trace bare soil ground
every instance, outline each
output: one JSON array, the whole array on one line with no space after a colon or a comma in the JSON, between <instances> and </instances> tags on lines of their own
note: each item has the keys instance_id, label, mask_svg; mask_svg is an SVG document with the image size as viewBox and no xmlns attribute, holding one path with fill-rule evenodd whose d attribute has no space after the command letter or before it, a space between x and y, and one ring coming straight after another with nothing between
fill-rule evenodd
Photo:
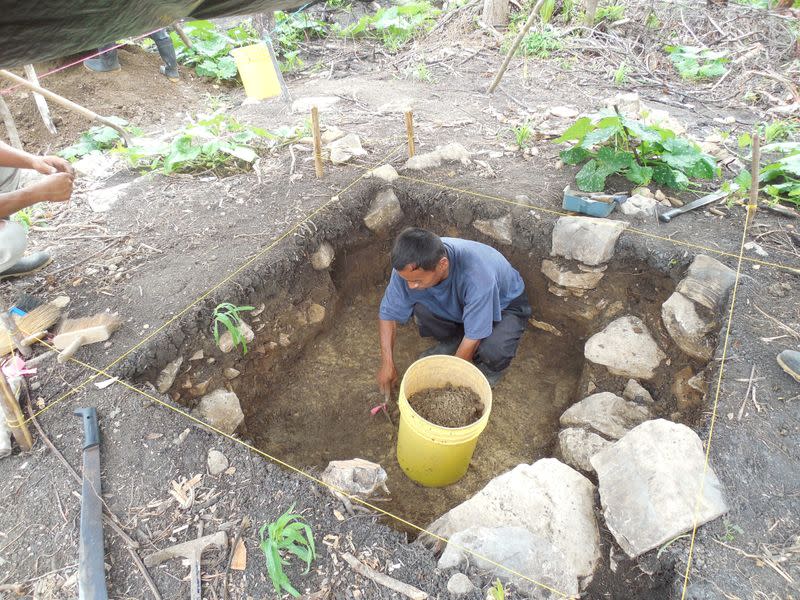
<instances>
[{"instance_id":1,"label":"bare soil ground","mask_svg":"<svg viewBox=\"0 0 800 600\"><path fill-rule=\"evenodd\" d=\"M94 213L86 203L98 181L81 181L70 205L53 207L30 237L31 249L53 247L57 260L40 274L2 285L0 297L6 307L21 293L70 297L70 315L81 316L107 309L118 311L126 322L108 343L86 347L68 364L45 363L33 380L32 405L44 432L75 469L79 470L81 433L72 411L79 406L96 406L101 419L104 499L130 541L105 527L111 598L155 597L131 558L196 536L200 522L206 532L224 529L235 535L247 515L253 525L241 535L248 552L246 571L230 571L230 598L274 598L258 546L257 528L294 504L314 527L320 556L307 576L293 563L288 574L301 592L340 599L394 598L398 596L357 575L342 562L341 552L351 552L373 567L427 591L434 598L447 598L447 574L436 570L435 556L368 514L341 516L341 505L305 475L273 464L251 447L201 429L148 384L185 342L210 344L209 311L220 301L238 301L266 284L279 288L295 276L281 270L304 247L295 242L311 228L301 222L324 218L343 233L361 225L355 212L373 188L358 180L370 165L404 163L402 108L410 104L415 110L418 152L457 140L484 162L469 167L451 166L400 181L406 191L434 198L444 193L459 210L488 219L527 204L548 228L560 212L561 189L574 181L574 169L557 167L558 146L549 143L550 133L569 124L548 114L556 104L592 111L617 92L609 75L618 64L603 55L603 34L550 60L515 60L495 96L483 93L502 59L493 37L452 26L399 55L389 55L375 45L323 41L306 47L309 57L324 56L324 67L289 78L293 97L335 95L341 100L321 117L323 122L360 135L368 156L345 167L326 166L326 178L317 181L309 153L285 148L262 157L253 172L227 178L118 174L102 186L132 182L109 212ZM694 211L668 224L636 223L620 240L618 253L639 256L678 279L695 252L708 252L740 273L727 330L723 328L698 433L709 448L710 462L726 490L730 514L699 529L695 540L685 537L635 563L621 558L608 532L604 532L606 562L587 595L592 598L799 598L800 498L797 475L800 464L800 387L775 364L777 352L800 345L797 221L760 209L744 232L745 210L721 205L721 215ZM9 597L74 598L79 524L78 487L52 451L38 440L34 451L0 460L6 493L0 499L0 586ZM149 132L170 130L183 120L182 111L208 110L209 93L241 121L271 129L305 120L278 100L244 105L241 89L218 88L187 76L176 87L157 75L158 57L137 50L122 53L123 72L101 77L75 69L50 76L42 83L100 113L125 117ZM786 97L785 83L761 80L762 98L754 108L740 102L746 74L698 92L660 71L624 87L679 119L699 140L724 127L714 119L731 116L732 138L762 119L770 97ZM87 125L53 107L61 134L48 139L36 120L32 101L15 95L10 102L28 150L46 152L69 144ZM163 598L188 596L187 569L174 560L150 572ZM206 597L220 597L228 554L209 552L203 566ZM537 125L530 153L510 151L510 126L526 121ZM206 455L212 447L225 453L231 467L218 477L207 474ZM419 61L427 64L434 82L416 81L408 74ZM757 242L769 256L741 249L744 241ZM124 379L102 390L95 385L116 373ZM474 568L470 576L485 589L489 580ZM719 28L732 26L715 14Z\"/></svg>"}]
</instances>

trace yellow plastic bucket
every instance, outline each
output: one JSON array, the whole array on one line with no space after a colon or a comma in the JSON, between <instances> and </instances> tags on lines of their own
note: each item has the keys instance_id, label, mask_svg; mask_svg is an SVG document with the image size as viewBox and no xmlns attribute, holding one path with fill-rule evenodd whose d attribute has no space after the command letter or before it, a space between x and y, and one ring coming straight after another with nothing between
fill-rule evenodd
<instances>
[{"instance_id":1,"label":"yellow plastic bucket","mask_svg":"<svg viewBox=\"0 0 800 600\"><path fill-rule=\"evenodd\" d=\"M269 50L265 44L261 43L232 49L231 53L236 63L247 97L255 99L262 99L275 97L281 95L281 90L277 74L270 55Z\"/></svg>"},{"instance_id":2,"label":"yellow plastic bucket","mask_svg":"<svg viewBox=\"0 0 800 600\"><path fill-rule=\"evenodd\" d=\"M400 413L400 421L397 446L397 459L405 474L414 481L428 487L442 487L456 482L466 473L479 437L487 425L492 405L492 393L490 385L480 370L471 363L453 356L436 355L423 358L413 363L406 371L401 382L398 401ZM476 422L461 428L448 428L429 422L416 413L407 401L408 397L424 389L444 387L448 385L463 386L475 390L484 406L482 415Z\"/></svg>"}]
</instances>

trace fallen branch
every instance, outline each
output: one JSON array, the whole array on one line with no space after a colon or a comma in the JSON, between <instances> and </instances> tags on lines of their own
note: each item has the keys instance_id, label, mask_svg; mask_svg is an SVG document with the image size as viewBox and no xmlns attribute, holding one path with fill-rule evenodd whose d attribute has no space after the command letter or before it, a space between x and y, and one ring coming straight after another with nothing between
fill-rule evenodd
<instances>
[{"instance_id":1,"label":"fallen branch","mask_svg":"<svg viewBox=\"0 0 800 600\"><path fill-rule=\"evenodd\" d=\"M426 592L374 570L363 563L349 553L343 553L342 557L350 566L354 571L378 584L401 594L413 600L426 600L430 597Z\"/></svg>"},{"instance_id":2,"label":"fallen branch","mask_svg":"<svg viewBox=\"0 0 800 600\"><path fill-rule=\"evenodd\" d=\"M749 558L765 564L774 570L779 575L785 579L789 583L793 583L794 581L792 577L771 559L763 555L753 555L733 546L727 544L719 540L715 539L713 540L724 547L732 550L747 558Z\"/></svg>"}]
</instances>

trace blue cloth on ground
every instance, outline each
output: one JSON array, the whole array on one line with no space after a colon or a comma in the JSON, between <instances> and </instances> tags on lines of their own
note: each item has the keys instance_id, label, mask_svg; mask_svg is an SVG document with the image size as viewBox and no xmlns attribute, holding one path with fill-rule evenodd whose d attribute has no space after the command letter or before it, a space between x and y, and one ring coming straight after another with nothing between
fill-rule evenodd
<instances>
[{"instance_id":1,"label":"blue cloth on ground","mask_svg":"<svg viewBox=\"0 0 800 600\"><path fill-rule=\"evenodd\" d=\"M492 333L493 323L501 321L501 312L516 298L524 292L524 283L520 275L500 252L489 246L475 241L442 237L449 261L449 276L437 285L427 289L411 290L406 282L393 270L381 303L379 313L380 319L406 323L412 315L414 304L421 303L438 317L464 324L465 337L478 340L486 338Z\"/></svg>"}]
</instances>

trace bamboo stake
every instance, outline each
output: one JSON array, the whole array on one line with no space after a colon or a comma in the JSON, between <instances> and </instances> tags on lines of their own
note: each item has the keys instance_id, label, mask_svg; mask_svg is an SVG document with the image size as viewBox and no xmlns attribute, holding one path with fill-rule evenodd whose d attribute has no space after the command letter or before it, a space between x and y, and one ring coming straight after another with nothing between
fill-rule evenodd
<instances>
[{"instance_id":1,"label":"bamboo stake","mask_svg":"<svg viewBox=\"0 0 800 600\"><path fill-rule=\"evenodd\" d=\"M0 95L0 114L6 129L9 142L13 147L19 150L22 150L22 146L18 131L15 124L12 113L10 111L2 95Z\"/></svg>"},{"instance_id":2,"label":"bamboo stake","mask_svg":"<svg viewBox=\"0 0 800 600\"><path fill-rule=\"evenodd\" d=\"M414 131L413 118L413 112L409 110L405 112L405 120L406 130L408 142L408 152L409 158L413 157L415 154Z\"/></svg>"},{"instance_id":3,"label":"bamboo stake","mask_svg":"<svg viewBox=\"0 0 800 600\"><path fill-rule=\"evenodd\" d=\"M38 110L47 129L52 135L56 135L58 133L50 115L49 107L44 97L37 93L33 93L33 97ZM39 86L40 84L33 65L25 65L24 69L28 80L35 85Z\"/></svg>"},{"instance_id":4,"label":"bamboo stake","mask_svg":"<svg viewBox=\"0 0 800 600\"><path fill-rule=\"evenodd\" d=\"M323 168L321 138L319 123L319 115L317 106L313 106L311 110L314 156L314 160L316 175L318 179L322 178L324 173Z\"/></svg>"},{"instance_id":5,"label":"bamboo stake","mask_svg":"<svg viewBox=\"0 0 800 600\"><path fill-rule=\"evenodd\" d=\"M751 218L754 216L757 209L757 200L759 192L760 155L760 133L757 128L752 137L752 152L751 175L751 182L748 208L748 212L751 212Z\"/></svg>"},{"instance_id":6,"label":"bamboo stake","mask_svg":"<svg viewBox=\"0 0 800 600\"><path fill-rule=\"evenodd\" d=\"M520 44L538 15L544 0L538 0L533 7L527 20L515 39L504 60L493 81L487 90L487 94L492 94L501 80L511 60L515 54Z\"/></svg>"},{"instance_id":7,"label":"bamboo stake","mask_svg":"<svg viewBox=\"0 0 800 600\"><path fill-rule=\"evenodd\" d=\"M4 373L0 372L0 403L2 403L2 411L8 427L21 449L26 452L32 449L33 443L31 435L26 423L19 404L14 393L9 384Z\"/></svg>"},{"instance_id":8,"label":"bamboo stake","mask_svg":"<svg viewBox=\"0 0 800 600\"><path fill-rule=\"evenodd\" d=\"M131 146L131 141L129 135L122 127L84 107L46 89L36 85L4 69L0 69L0 76L4 77L13 81L31 91L36 92L55 103L63 107L78 113L90 120L99 122L117 131L123 139L126 145Z\"/></svg>"}]
</instances>

